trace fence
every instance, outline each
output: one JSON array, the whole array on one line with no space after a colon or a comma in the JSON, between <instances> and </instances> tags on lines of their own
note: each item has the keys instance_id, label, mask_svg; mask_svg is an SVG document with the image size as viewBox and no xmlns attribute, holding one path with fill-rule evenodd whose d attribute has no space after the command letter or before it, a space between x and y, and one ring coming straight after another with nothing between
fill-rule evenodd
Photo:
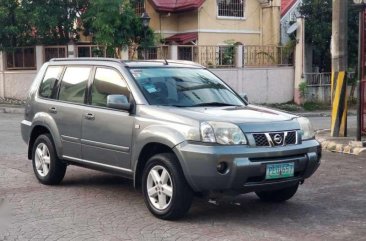
<instances>
[{"instance_id":1,"label":"fence","mask_svg":"<svg viewBox=\"0 0 366 241\"><path fill-rule=\"evenodd\" d=\"M184 45L180 45L176 47L176 58L179 60L186 60L196 62L201 64L207 67L234 67L235 51L235 46L204 46ZM164 59L169 57L169 54L172 50L166 45L161 46L135 49L131 48L129 50L129 56L133 59ZM175 55L175 54L170 53L170 55Z\"/></svg>"},{"instance_id":2,"label":"fence","mask_svg":"<svg viewBox=\"0 0 366 241\"><path fill-rule=\"evenodd\" d=\"M177 60L189 60L210 68L230 68L236 66L236 55L239 54L236 46L230 45L215 46L205 45L179 45L177 48ZM243 46L242 59L242 65L250 67L273 66L289 66L293 65L293 59L292 54L294 50L279 46L265 46L250 45L246 46ZM139 53L136 59L160 59L168 55L168 46L160 46L158 47L147 48L146 58L144 58L145 54ZM166 48L166 51L164 55L160 54L155 54L155 49L159 49L161 48Z\"/></svg>"},{"instance_id":3,"label":"fence","mask_svg":"<svg viewBox=\"0 0 366 241\"><path fill-rule=\"evenodd\" d=\"M236 52L235 51L235 47L233 46L197 46L198 51L198 58L196 62L197 62L204 66L212 68L223 67L234 67L235 65L234 61Z\"/></svg>"},{"instance_id":4,"label":"fence","mask_svg":"<svg viewBox=\"0 0 366 241\"><path fill-rule=\"evenodd\" d=\"M243 56L244 66L258 67L259 66L288 66L293 65L293 49L281 46L274 46L270 45L266 46L252 45L245 45L243 48Z\"/></svg>"},{"instance_id":5,"label":"fence","mask_svg":"<svg viewBox=\"0 0 366 241\"><path fill-rule=\"evenodd\" d=\"M327 72L323 73L305 73L304 76L306 82L305 99L307 101L329 103L331 102L331 73Z\"/></svg>"},{"instance_id":6,"label":"fence","mask_svg":"<svg viewBox=\"0 0 366 241\"><path fill-rule=\"evenodd\" d=\"M147 60L162 59L167 59L168 57L168 46L166 45L162 45L160 46L146 47L146 48L139 46L141 47L131 47L128 49L128 53L129 59Z\"/></svg>"},{"instance_id":7,"label":"fence","mask_svg":"<svg viewBox=\"0 0 366 241\"><path fill-rule=\"evenodd\" d=\"M331 85L331 73L327 72L325 73L305 73L304 76L308 87L313 86L327 86Z\"/></svg>"},{"instance_id":8,"label":"fence","mask_svg":"<svg viewBox=\"0 0 366 241\"><path fill-rule=\"evenodd\" d=\"M172 59L193 61L209 68L219 68L248 67L281 66L292 65L292 52L286 48L278 46L241 46L227 45L221 46L199 45L181 45L175 46L162 45L160 46L149 47L145 48L136 46L128 48L128 59L135 60L139 60L146 59L150 60L157 59ZM37 46L41 49L42 59L37 57L35 47L16 48L13 52L6 53L6 69L11 70L28 70L37 69L42 62L46 62L53 58L61 58L68 57L69 55L77 57L116 57L115 53L108 53L106 46L94 45L83 45L65 46ZM312 84L315 83L320 76L308 74ZM320 77L323 84L330 79L323 80L324 77ZM71 55L67 52L71 50Z\"/></svg>"}]
</instances>

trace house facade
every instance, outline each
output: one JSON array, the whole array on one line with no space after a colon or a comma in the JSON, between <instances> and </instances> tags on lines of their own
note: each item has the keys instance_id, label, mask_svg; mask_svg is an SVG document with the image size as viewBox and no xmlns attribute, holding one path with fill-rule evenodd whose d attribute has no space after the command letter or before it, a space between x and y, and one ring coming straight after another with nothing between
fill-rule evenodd
<instances>
[{"instance_id":1,"label":"house facade","mask_svg":"<svg viewBox=\"0 0 366 241\"><path fill-rule=\"evenodd\" d=\"M296 19L301 15L300 12L300 7L302 3L302 0L281 0L281 22L280 20L281 26L281 44L284 45L289 42L290 38L288 32L289 29L292 24L296 23Z\"/></svg>"},{"instance_id":2,"label":"house facade","mask_svg":"<svg viewBox=\"0 0 366 241\"><path fill-rule=\"evenodd\" d=\"M212 46L227 45L228 41L245 45L278 45L280 41L280 32L281 0L176 0L172 1L164 0L145 0L143 3L143 9L151 17L150 26L164 43L168 44L191 45L208 45Z\"/></svg>"}]
</instances>

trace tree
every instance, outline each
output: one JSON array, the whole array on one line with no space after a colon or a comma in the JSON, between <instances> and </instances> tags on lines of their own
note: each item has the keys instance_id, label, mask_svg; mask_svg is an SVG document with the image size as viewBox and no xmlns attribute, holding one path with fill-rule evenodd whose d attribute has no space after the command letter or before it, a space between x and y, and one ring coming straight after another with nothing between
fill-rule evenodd
<instances>
[{"instance_id":1,"label":"tree","mask_svg":"<svg viewBox=\"0 0 366 241\"><path fill-rule=\"evenodd\" d=\"M93 40L96 44L106 46L109 53L113 52L118 57L121 50L129 46L135 46L136 48L139 46L147 47L153 45L153 31L149 28L145 30L141 22L140 17L136 15L134 10L128 0L110 0L107 5L104 0L92 0L87 7L86 11L82 16L82 24L84 28L84 32L87 34L92 34Z\"/></svg>"},{"instance_id":2,"label":"tree","mask_svg":"<svg viewBox=\"0 0 366 241\"><path fill-rule=\"evenodd\" d=\"M47 45L56 44L62 45L67 43L71 40L76 40L78 37L78 29L74 28L75 21L87 4L87 0L60 0L56 1L46 0L22 0L22 7L29 16L29 24L33 25L34 33L34 39L37 44L43 44Z\"/></svg>"},{"instance_id":3,"label":"tree","mask_svg":"<svg viewBox=\"0 0 366 241\"><path fill-rule=\"evenodd\" d=\"M1 0L0 3L0 50L7 50L12 49L19 46L32 44L31 37L31 28L27 21L26 15L24 11L20 6L19 1L15 0Z\"/></svg>"},{"instance_id":4,"label":"tree","mask_svg":"<svg viewBox=\"0 0 366 241\"><path fill-rule=\"evenodd\" d=\"M313 47L313 64L324 71L330 71L331 67L331 59L330 46L332 31L332 0L303 0L303 3L300 9L301 14L305 17L306 21L305 23L306 33L305 41ZM348 31L348 42L349 50L348 54L349 58L349 66L354 69L357 64L357 58L358 26L358 15L355 8L352 7L353 2L352 0L348 0L349 5L348 24L349 22Z\"/></svg>"},{"instance_id":5,"label":"tree","mask_svg":"<svg viewBox=\"0 0 366 241\"><path fill-rule=\"evenodd\" d=\"M44 0L2 0L0 3L0 49L4 50L22 46L27 46L37 44L43 44L47 45L52 44L65 44L72 39L77 39L78 33L74 26L75 20L87 3L87 0L60 0L56 1Z\"/></svg>"}]
</instances>

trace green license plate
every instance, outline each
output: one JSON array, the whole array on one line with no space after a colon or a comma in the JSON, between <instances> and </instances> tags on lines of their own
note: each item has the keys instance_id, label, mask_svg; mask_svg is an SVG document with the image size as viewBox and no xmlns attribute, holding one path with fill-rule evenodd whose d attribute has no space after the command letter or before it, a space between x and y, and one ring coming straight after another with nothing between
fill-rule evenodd
<instances>
[{"instance_id":1,"label":"green license plate","mask_svg":"<svg viewBox=\"0 0 366 241\"><path fill-rule=\"evenodd\" d=\"M294 175L294 163L292 162L290 163L271 164L267 164L266 169L266 179L268 180L273 179L286 178L293 177Z\"/></svg>"}]
</instances>

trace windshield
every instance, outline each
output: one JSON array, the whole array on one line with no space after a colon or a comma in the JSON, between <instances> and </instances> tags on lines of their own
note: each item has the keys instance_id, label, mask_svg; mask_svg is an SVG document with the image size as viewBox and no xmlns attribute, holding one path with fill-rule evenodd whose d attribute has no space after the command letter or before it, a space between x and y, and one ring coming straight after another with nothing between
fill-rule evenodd
<instances>
[{"instance_id":1,"label":"windshield","mask_svg":"<svg viewBox=\"0 0 366 241\"><path fill-rule=\"evenodd\" d=\"M162 105L182 107L209 106L240 106L244 105L242 100L218 78L206 69L191 68L168 68L131 68L130 71L134 77L147 100L152 105Z\"/></svg>"}]
</instances>

